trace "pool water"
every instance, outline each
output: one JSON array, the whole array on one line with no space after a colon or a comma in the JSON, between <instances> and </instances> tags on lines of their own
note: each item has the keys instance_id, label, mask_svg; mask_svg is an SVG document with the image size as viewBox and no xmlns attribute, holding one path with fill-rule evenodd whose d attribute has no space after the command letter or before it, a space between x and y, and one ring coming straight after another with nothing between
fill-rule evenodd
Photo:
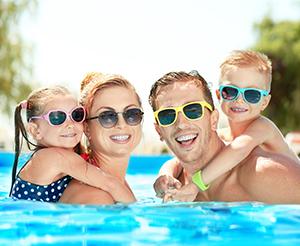
<instances>
[{"instance_id":1,"label":"pool water","mask_svg":"<svg viewBox=\"0 0 300 246\"><path fill-rule=\"evenodd\" d=\"M229 245L279 245L283 244L292 245L300 245L300 205L268 205L260 203L224 203L208 202L186 203L174 202L163 204L160 199L155 197L152 186L160 165L170 157L166 156L141 156L132 158L128 172L128 180L136 195L139 202L129 205L91 206L45 203L25 201L14 201L6 196L10 185L10 162L11 154L1 153L0 158L0 180L1 184L0 191L0 245Z\"/></svg>"}]
</instances>

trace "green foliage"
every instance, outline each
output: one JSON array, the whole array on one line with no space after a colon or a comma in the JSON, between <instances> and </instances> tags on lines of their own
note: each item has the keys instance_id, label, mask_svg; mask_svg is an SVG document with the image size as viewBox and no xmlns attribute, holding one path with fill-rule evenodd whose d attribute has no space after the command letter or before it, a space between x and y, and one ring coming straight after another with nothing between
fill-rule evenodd
<instances>
[{"instance_id":1,"label":"green foliage","mask_svg":"<svg viewBox=\"0 0 300 246\"><path fill-rule=\"evenodd\" d=\"M258 33L258 39L253 49L266 54L272 60L273 70L273 74L271 94L272 96L271 101L265 113L268 117L274 121L284 134L292 130L300 130L300 21L283 21L275 23L270 17L266 17L260 22L254 26Z\"/></svg>"},{"instance_id":2,"label":"green foliage","mask_svg":"<svg viewBox=\"0 0 300 246\"><path fill-rule=\"evenodd\" d=\"M23 12L36 6L36 1L26 0L19 0L15 1L11 0L0 0L0 98L1 102L0 110L9 114L11 110L11 105L27 96L32 89L30 85L24 77L30 73L30 62L25 60L25 55L27 50L18 29L18 25Z\"/></svg>"}]
</instances>

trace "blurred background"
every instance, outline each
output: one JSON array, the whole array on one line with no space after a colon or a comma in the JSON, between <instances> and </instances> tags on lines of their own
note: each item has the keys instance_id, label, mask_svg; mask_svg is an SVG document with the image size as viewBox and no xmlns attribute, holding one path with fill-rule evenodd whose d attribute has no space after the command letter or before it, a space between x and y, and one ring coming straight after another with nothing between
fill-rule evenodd
<instances>
[{"instance_id":1,"label":"blurred background","mask_svg":"<svg viewBox=\"0 0 300 246\"><path fill-rule=\"evenodd\" d=\"M287 139L297 149L300 145L300 0L225 0L216 0L207 1L201 0L81 0L74 1L68 0L0 0L0 119L0 149L12 151L14 134L13 113L16 103L26 98L30 91L38 87L57 84L65 85L78 96L79 85L86 73L94 71L105 73L121 74L135 86L142 99L145 115L144 126L144 137L135 154L160 154L168 151L154 131L152 112L147 100L151 85L164 74L171 71L189 71L195 69L210 83L214 91L218 80L220 62L234 49L253 49L267 54L273 62L272 100L264 114L273 120L285 135L290 132ZM226 122L223 115L220 122L220 127L225 126Z\"/></svg>"}]
</instances>

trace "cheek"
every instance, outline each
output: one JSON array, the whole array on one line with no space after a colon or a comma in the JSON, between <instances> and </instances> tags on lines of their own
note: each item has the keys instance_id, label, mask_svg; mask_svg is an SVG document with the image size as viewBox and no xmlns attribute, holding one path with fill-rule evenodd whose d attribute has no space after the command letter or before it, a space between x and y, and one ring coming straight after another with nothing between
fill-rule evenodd
<instances>
[{"instance_id":1,"label":"cheek","mask_svg":"<svg viewBox=\"0 0 300 246\"><path fill-rule=\"evenodd\" d=\"M221 101L220 106L223 112L227 112L229 108L230 107L228 102Z\"/></svg>"}]
</instances>

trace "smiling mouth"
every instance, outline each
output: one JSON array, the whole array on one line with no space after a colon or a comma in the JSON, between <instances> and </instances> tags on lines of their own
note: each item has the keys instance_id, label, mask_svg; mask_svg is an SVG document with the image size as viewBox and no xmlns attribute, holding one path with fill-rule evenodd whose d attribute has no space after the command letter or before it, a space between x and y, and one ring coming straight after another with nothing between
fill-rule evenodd
<instances>
[{"instance_id":1,"label":"smiling mouth","mask_svg":"<svg viewBox=\"0 0 300 246\"><path fill-rule=\"evenodd\" d=\"M198 134L190 134L186 135L182 135L178 137L175 138L176 141L182 146L187 147L192 145L198 136Z\"/></svg>"},{"instance_id":2,"label":"smiling mouth","mask_svg":"<svg viewBox=\"0 0 300 246\"><path fill-rule=\"evenodd\" d=\"M118 143L127 143L129 140L131 136L126 134L124 135L116 135L110 136L110 139L115 142Z\"/></svg>"},{"instance_id":3,"label":"smiling mouth","mask_svg":"<svg viewBox=\"0 0 300 246\"><path fill-rule=\"evenodd\" d=\"M232 107L230 108L231 110L232 111L236 113L241 113L246 112L249 110L241 107Z\"/></svg>"}]
</instances>

